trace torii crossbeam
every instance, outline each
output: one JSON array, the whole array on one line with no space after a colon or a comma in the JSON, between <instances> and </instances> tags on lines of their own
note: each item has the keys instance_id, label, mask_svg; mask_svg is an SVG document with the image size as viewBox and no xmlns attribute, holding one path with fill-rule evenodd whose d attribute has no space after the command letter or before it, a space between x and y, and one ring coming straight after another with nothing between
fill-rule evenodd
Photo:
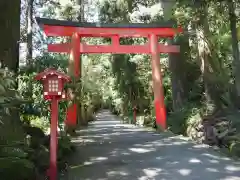
<instances>
[{"instance_id":1,"label":"torii crossbeam","mask_svg":"<svg viewBox=\"0 0 240 180\"><path fill-rule=\"evenodd\" d=\"M180 50L178 45L164 45L158 43L158 37L172 37L183 31L180 27L174 28L174 23L170 21L166 21L161 23L155 24L107 24L85 23L74 22L41 18L37 18L37 22L42 28L47 36L66 36L71 37L71 43L59 44L48 44L48 52L70 53L70 60L74 62L74 67L70 67L76 78L80 76L81 64L80 55L84 53L113 53L117 54L128 53L142 53L151 54L152 58L151 63L152 69L152 73L154 97L154 101L156 117L156 123L166 130L166 112L164 102L164 97L160 67L160 53L178 53ZM81 42L81 37L106 37L111 38L111 45L88 45ZM118 40L122 37L144 37L148 38L148 42L143 45L120 45ZM74 111L75 114L78 113Z\"/></svg>"}]
</instances>

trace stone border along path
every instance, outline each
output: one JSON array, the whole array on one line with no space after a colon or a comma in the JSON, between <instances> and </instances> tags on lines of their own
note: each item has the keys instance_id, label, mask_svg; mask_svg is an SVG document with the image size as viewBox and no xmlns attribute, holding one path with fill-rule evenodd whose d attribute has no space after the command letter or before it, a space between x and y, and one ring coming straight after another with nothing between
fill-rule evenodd
<instances>
[{"instance_id":1,"label":"stone border along path","mask_svg":"<svg viewBox=\"0 0 240 180\"><path fill-rule=\"evenodd\" d=\"M240 163L232 160L203 145L197 145L178 136L167 133L159 133L148 131L144 128L134 127L134 125L122 124L119 118L113 115L108 110L103 110L96 115L97 120L91 123L88 128L78 132L80 135L73 140L77 147L77 152L76 150L67 173L58 179L63 180L240 180Z\"/></svg>"}]
</instances>

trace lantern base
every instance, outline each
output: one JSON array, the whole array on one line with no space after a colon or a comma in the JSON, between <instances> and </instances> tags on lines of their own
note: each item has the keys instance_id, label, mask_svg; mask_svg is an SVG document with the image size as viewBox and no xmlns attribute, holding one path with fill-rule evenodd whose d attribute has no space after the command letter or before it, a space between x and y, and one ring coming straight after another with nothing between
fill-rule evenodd
<instances>
[{"instance_id":1,"label":"lantern base","mask_svg":"<svg viewBox=\"0 0 240 180\"><path fill-rule=\"evenodd\" d=\"M66 96L64 91L62 94L63 95L44 95L44 100L51 101L53 99L62 100L66 100Z\"/></svg>"}]
</instances>

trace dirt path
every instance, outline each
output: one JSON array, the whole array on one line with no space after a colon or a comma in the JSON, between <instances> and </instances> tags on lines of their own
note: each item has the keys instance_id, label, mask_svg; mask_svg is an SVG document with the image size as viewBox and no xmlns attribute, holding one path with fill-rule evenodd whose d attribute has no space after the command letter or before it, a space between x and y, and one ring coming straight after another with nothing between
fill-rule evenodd
<instances>
[{"instance_id":1,"label":"dirt path","mask_svg":"<svg viewBox=\"0 0 240 180\"><path fill-rule=\"evenodd\" d=\"M59 179L63 180L240 180L240 163L218 154L214 150L202 145L196 145L178 136L174 136L166 133L157 134L134 126L121 123L119 119L108 111L101 111L97 116L97 121L93 122L88 129L79 131L80 137L76 138L74 141L78 147L73 159L68 173ZM84 146L82 142L84 140Z\"/></svg>"}]
</instances>

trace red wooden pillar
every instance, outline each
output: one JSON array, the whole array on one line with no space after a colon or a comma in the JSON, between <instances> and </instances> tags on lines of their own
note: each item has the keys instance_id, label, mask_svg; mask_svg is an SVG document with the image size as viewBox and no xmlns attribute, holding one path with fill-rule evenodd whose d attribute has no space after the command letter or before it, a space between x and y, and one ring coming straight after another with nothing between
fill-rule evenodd
<instances>
[{"instance_id":1,"label":"red wooden pillar","mask_svg":"<svg viewBox=\"0 0 240 180\"><path fill-rule=\"evenodd\" d=\"M70 63L74 63L69 65L72 66L73 66L71 70L73 70L74 71L74 75L77 79L79 77L81 73L80 72L80 64L81 66L80 61L80 37L78 33L75 33L72 35L71 42L70 59Z\"/></svg>"},{"instance_id":2,"label":"red wooden pillar","mask_svg":"<svg viewBox=\"0 0 240 180\"><path fill-rule=\"evenodd\" d=\"M57 180L57 134L58 116L58 100L55 98L53 98L51 102L51 127L50 144L50 176L50 180Z\"/></svg>"},{"instance_id":3,"label":"red wooden pillar","mask_svg":"<svg viewBox=\"0 0 240 180\"><path fill-rule=\"evenodd\" d=\"M72 36L71 41L70 57L69 64L69 73L70 71L71 75L74 75L76 79L80 77L81 73L81 68L80 51L80 37L78 33L74 33ZM67 115L67 120L66 118L67 123L72 125L72 126L76 125L77 121L77 117L80 117L77 115L80 115L80 109L75 102L72 106L68 108Z\"/></svg>"},{"instance_id":4,"label":"red wooden pillar","mask_svg":"<svg viewBox=\"0 0 240 180\"><path fill-rule=\"evenodd\" d=\"M166 112L164 102L164 94L163 89L161 72L160 61L160 54L158 50L158 38L155 34L151 34L150 37L150 47L152 58L151 62L152 70L153 89L154 93L154 103L155 107L156 121L157 125L159 125L164 129L166 129Z\"/></svg>"}]
</instances>

